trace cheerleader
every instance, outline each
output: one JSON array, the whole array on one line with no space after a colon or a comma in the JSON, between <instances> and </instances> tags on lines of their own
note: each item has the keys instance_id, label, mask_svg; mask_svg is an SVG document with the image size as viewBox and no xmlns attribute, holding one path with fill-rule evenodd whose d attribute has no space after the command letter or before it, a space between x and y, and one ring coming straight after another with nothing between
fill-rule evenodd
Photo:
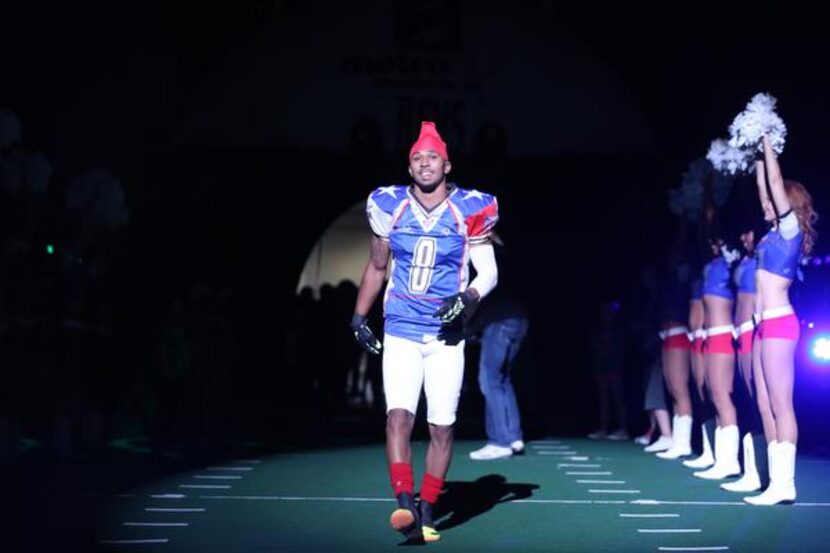
<instances>
[{"instance_id":1,"label":"cheerleader","mask_svg":"<svg viewBox=\"0 0 830 553\"><path fill-rule=\"evenodd\" d=\"M767 456L770 481L768 487L759 495L744 498L746 502L755 505L771 505L796 500L795 465L798 430L793 404L794 358L800 331L799 323L789 299L789 289L797 273L800 258L811 251L815 238L813 224L817 218L810 195L801 183L784 179L769 137L765 134L762 138L763 158L756 161L756 173L759 195L765 220L773 226L758 244L758 267L756 273L757 295L755 317L758 322L753 350L753 374L755 378L758 406L762 416L767 443Z\"/></svg>"},{"instance_id":2,"label":"cheerleader","mask_svg":"<svg viewBox=\"0 0 830 553\"><path fill-rule=\"evenodd\" d=\"M735 492L751 492L760 489L762 485L762 478L767 479L766 458L766 441L761 429L761 424L755 396L752 372L752 349L754 329L753 315L756 299L756 274L757 260L755 256L755 240L756 234L752 224L748 222L743 228L740 239L745 252L744 256L734 271L733 279L737 292L734 316L735 329L734 334L737 344L737 362L741 383L738 389L744 392L735 396L743 400L738 402L740 425L746 431L742 440L743 452L743 474L737 481L721 484L722 489Z\"/></svg>"},{"instance_id":3,"label":"cheerleader","mask_svg":"<svg viewBox=\"0 0 830 553\"><path fill-rule=\"evenodd\" d=\"M731 276L730 265L733 260L722 236L715 235L709 242L713 258L704 268L703 291L704 321L706 336L703 346L706 385L717 414L713 448L715 463L708 469L693 473L696 477L707 479L721 479L739 474L738 452L740 439L737 423L737 413L731 397L735 366L732 313L735 295L731 287Z\"/></svg>"},{"instance_id":4,"label":"cheerleader","mask_svg":"<svg viewBox=\"0 0 830 553\"><path fill-rule=\"evenodd\" d=\"M689 308L689 324L690 332L689 337L692 344L690 359L692 376L694 384L692 395L693 402L694 418L700 423L702 451L699 456L693 459L682 461L685 466L695 469L702 469L710 467L715 462L712 447L714 439L714 410L707 396L703 350L703 345L706 334L704 327L703 280L702 276L692 281Z\"/></svg>"},{"instance_id":5,"label":"cheerleader","mask_svg":"<svg viewBox=\"0 0 830 553\"><path fill-rule=\"evenodd\" d=\"M672 435L671 440L663 437L645 451L659 451L658 456L665 459L674 459L691 453L690 441L692 425L691 401L689 391L689 358L691 347L686 323L688 298L689 265L685 263L678 263L667 278L663 292L663 310L660 337L662 341L661 354L661 362L664 379L673 401Z\"/></svg>"}]
</instances>

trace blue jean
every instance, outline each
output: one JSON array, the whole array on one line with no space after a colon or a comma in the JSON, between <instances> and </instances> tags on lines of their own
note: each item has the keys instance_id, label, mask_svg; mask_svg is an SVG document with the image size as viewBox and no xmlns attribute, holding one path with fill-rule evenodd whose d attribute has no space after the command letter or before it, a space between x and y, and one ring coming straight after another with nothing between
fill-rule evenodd
<instances>
[{"instance_id":1,"label":"blue jean","mask_svg":"<svg viewBox=\"0 0 830 553\"><path fill-rule=\"evenodd\" d=\"M485 424L488 443L508 448L512 442L522 439L519 410L511 378L511 369L528 329L528 320L520 318L512 318L497 321L485 327L481 340L481 350L479 364L479 385L485 400Z\"/></svg>"}]
</instances>

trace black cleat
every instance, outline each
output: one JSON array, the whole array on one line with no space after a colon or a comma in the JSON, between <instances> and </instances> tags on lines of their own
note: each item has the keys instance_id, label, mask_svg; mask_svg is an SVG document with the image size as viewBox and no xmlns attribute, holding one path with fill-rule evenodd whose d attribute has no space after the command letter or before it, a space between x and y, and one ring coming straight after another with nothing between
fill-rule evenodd
<instances>
[{"instance_id":1,"label":"black cleat","mask_svg":"<svg viewBox=\"0 0 830 553\"><path fill-rule=\"evenodd\" d=\"M433 504L423 500L420 500L418 506L418 510L421 522L422 538L427 543L440 541L441 537L435 528L432 515Z\"/></svg>"},{"instance_id":2,"label":"black cleat","mask_svg":"<svg viewBox=\"0 0 830 553\"><path fill-rule=\"evenodd\" d=\"M402 533L407 540L420 540L422 535L420 519L412 494L404 492L397 495L398 507L392 513L390 517L390 524L393 529Z\"/></svg>"}]
</instances>

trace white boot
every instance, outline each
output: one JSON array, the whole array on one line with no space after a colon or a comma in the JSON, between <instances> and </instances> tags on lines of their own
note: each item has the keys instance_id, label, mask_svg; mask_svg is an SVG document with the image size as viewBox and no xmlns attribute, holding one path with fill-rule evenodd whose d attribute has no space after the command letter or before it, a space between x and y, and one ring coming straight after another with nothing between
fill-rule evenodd
<instances>
[{"instance_id":1,"label":"white boot","mask_svg":"<svg viewBox=\"0 0 830 553\"><path fill-rule=\"evenodd\" d=\"M797 496L794 482L796 449L795 444L788 442L771 442L768 447L770 483L767 489L758 496L744 497L744 501L752 505L773 505L784 502L794 502Z\"/></svg>"},{"instance_id":2,"label":"white boot","mask_svg":"<svg viewBox=\"0 0 830 553\"><path fill-rule=\"evenodd\" d=\"M675 459L691 454L690 438L691 439L692 418L689 414L674 417L673 436L673 446L667 450L657 454L658 457L665 459Z\"/></svg>"},{"instance_id":3,"label":"white boot","mask_svg":"<svg viewBox=\"0 0 830 553\"><path fill-rule=\"evenodd\" d=\"M736 481L722 484L720 487L725 490L735 492L751 492L759 490L761 486L760 478L757 469L752 433L746 433L743 439L744 468L742 477Z\"/></svg>"},{"instance_id":4,"label":"white boot","mask_svg":"<svg viewBox=\"0 0 830 553\"><path fill-rule=\"evenodd\" d=\"M646 446L644 449L645 452L652 453L665 451L673 447L674 443L673 437L669 436L661 436L660 438L650 445Z\"/></svg>"},{"instance_id":5,"label":"white boot","mask_svg":"<svg viewBox=\"0 0 830 553\"><path fill-rule=\"evenodd\" d=\"M677 429L677 423L679 416L680 415L674 415L672 418L671 424L672 438L672 444L673 445L668 448L659 451L665 452L672 448L674 444L674 434L676 433ZM648 451L651 452L653 451Z\"/></svg>"},{"instance_id":6,"label":"white boot","mask_svg":"<svg viewBox=\"0 0 830 553\"><path fill-rule=\"evenodd\" d=\"M735 424L730 426L722 427L719 438L716 435L716 442L714 451L715 459L715 464L710 468L706 470L693 473L696 477L705 479L716 480L722 479L740 474L741 470L738 460L738 455L740 444L740 437L738 428Z\"/></svg>"},{"instance_id":7,"label":"white boot","mask_svg":"<svg viewBox=\"0 0 830 553\"><path fill-rule=\"evenodd\" d=\"M703 450L700 456L694 459L683 461L684 465L690 468L697 469L701 469L709 467L713 465L715 461L712 446L710 442L705 428L705 424L701 424ZM715 432L716 439L720 432L720 427L716 427Z\"/></svg>"}]
</instances>

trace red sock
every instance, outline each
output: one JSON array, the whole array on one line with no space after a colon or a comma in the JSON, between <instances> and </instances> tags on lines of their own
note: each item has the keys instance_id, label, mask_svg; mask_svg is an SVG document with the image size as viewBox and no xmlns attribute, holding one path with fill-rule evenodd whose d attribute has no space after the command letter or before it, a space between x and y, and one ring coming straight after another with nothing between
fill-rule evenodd
<instances>
[{"instance_id":1,"label":"red sock","mask_svg":"<svg viewBox=\"0 0 830 553\"><path fill-rule=\"evenodd\" d=\"M421 499L427 502L434 504L436 503L444 483L443 479L425 472L422 480Z\"/></svg>"},{"instance_id":2,"label":"red sock","mask_svg":"<svg viewBox=\"0 0 830 553\"><path fill-rule=\"evenodd\" d=\"M389 467L390 479L394 492L395 496L403 492L406 492L412 494L414 489L413 480L413 470L411 464L407 463L392 463Z\"/></svg>"}]
</instances>

